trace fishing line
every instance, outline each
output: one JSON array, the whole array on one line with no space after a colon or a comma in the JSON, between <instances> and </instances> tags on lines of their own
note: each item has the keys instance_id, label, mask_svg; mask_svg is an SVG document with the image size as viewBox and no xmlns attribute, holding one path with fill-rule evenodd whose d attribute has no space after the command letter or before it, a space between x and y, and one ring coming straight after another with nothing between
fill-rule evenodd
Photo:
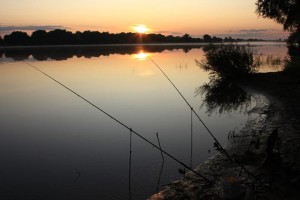
<instances>
[{"instance_id":1,"label":"fishing line","mask_svg":"<svg viewBox=\"0 0 300 200\"><path fill-rule=\"evenodd\" d=\"M190 155L190 166L192 169L193 155L193 111L192 110L194 109L191 109L191 120L190 118L191 122L191 128L190 126L191 130L191 139L190 137L191 141L191 147L190 152L191 150Z\"/></svg>"},{"instance_id":2,"label":"fishing line","mask_svg":"<svg viewBox=\"0 0 300 200\"><path fill-rule=\"evenodd\" d=\"M132 133L133 133L151 145L158 150L162 152L169 157L187 169L191 171L208 182L211 183L213 183L214 182L210 180L198 172L197 172L191 168L187 165L182 162L169 153L162 149L158 146L153 143L137 132L116 118L93 103L76 92L62 83L57 80L41 70L30 63L26 62L25 61L26 64L36 70L49 78L69 91L98 110L110 118L118 123L122 126L127 129Z\"/></svg>"},{"instance_id":3,"label":"fishing line","mask_svg":"<svg viewBox=\"0 0 300 200\"><path fill-rule=\"evenodd\" d=\"M204 122L200 117L196 111L193 108L187 100L179 90L176 86L167 75L157 63L150 57L148 57L153 63L162 73L167 79L175 89L182 98L186 103L191 110L202 124L205 128L207 131L218 145L222 150L228 158L231 162L232 160L232 159L229 155L216 138Z\"/></svg>"},{"instance_id":4,"label":"fishing line","mask_svg":"<svg viewBox=\"0 0 300 200\"><path fill-rule=\"evenodd\" d=\"M250 175L260 182L262 183L260 179L255 175L244 167L243 165L238 162L233 160L227 152L222 146L210 130L204 122L200 117L198 114L193 108L187 100L179 90L176 86L162 69L151 57L148 57L149 60L158 68L171 84L182 98L186 103L191 110L191 112L195 114L195 115L199 120L214 140L217 145L221 150L227 157L231 162L235 163L243 169Z\"/></svg>"}]
</instances>

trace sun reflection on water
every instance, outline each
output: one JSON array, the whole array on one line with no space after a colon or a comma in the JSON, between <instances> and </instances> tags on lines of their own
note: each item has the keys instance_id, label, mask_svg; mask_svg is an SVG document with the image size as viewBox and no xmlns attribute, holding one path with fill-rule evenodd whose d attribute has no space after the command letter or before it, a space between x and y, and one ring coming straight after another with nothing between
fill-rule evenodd
<instances>
[{"instance_id":1,"label":"sun reflection on water","mask_svg":"<svg viewBox=\"0 0 300 200\"><path fill-rule=\"evenodd\" d=\"M149 53L146 53L143 51L138 52L140 53L134 54L134 58L135 58L142 61L145 60L148 56L149 58Z\"/></svg>"}]
</instances>

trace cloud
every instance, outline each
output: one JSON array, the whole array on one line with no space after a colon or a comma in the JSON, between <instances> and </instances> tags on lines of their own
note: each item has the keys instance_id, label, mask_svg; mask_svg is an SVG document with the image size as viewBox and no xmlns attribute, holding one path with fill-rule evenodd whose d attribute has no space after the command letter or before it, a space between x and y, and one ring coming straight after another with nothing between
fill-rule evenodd
<instances>
[{"instance_id":1,"label":"cloud","mask_svg":"<svg viewBox=\"0 0 300 200\"><path fill-rule=\"evenodd\" d=\"M48 31L58 29L69 29L66 27L60 26L56 26L48 25L42 26L34 25L20 26L6 25L0 24L0 36L8 35L9 34L14 31L22 31L26 32L30 34L34 31L39 30L44 30Z\"/></svg>"},{"instance_id":2,"label":"cloud","mask_svg":"<svg viewBox=\"0 0 300 200\"><path fill-rule=\"evenodd\" d=\"M274 30L272 29L241 29L243 30L239 30L238 32L243 33L262 33L267 32L271 30Z\"/></svg>"},{"instance_id":3,"label":"cloud","mask_svg":"<svg viewBox=\"0 0 300 200\"><path fill-rule=\"evenodd\" d=\"M218 37L227 37L238 38L247 39L251 38L260 39L280 39L278 38L284 39L288 37L288 33L283 31L284 30L270 29L241 29L239 30L230 30L226 32L221 34L217 34Z\"/></svg>"},{"instance_id":4,"label":"cloud","mask_svg":"<svg viewBox=\"0 0 300 200\"><path fill-rule=\"evenodd\" d=\"M179 32L165 31L159 31L154 33L159 34L168 35L181 36L185 34L181 32Z\"/></svg>"},{"instance_id":5,"label":"cloud","mask_svg":"<svg viewBox=\"0 0 300 200\"><path fill-rule=\"evenodd\" d=\"M67 27L59 26L52 26L48 25L44 26L37 26L33 25L25 26L12 26L0 25L0 32L4 32L21 31L27 31L44 30L49 30L60 29L64 29Z\"/></svg>"}]
</instances>

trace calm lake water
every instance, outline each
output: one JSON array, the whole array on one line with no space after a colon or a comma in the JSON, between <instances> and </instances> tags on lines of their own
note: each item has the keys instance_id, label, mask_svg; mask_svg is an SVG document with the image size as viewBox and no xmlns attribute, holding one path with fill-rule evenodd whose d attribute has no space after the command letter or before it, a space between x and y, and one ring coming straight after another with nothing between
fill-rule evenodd
<instances>
[{"instance_id":1,"label":"calm lake water","mask_svg":"<svg viewBox=\"0 0 300 200\"><path fill-rule=\"evenodd\" d=\"M171 79L223 146L227 145L228 132L241 129L247 120L247 111L255 106L255 102L252 98L248 106L221 113L216 110L209 112L203 101L205 95L196 95L197 88L209 82L208 73L201 70L195 63L195 59L202 60L204 55L201 45L186 46L172 45L167 46L151 45L149 46L110 46L76 47L0 49L0 199L145 199L172 181L179 179L182 175L178 173L178 169L183 167L166 156L163 164L160 152L134 134L132 136L131 169L130 166L130 132L120 125L41 73L29 66L27 62L43 71L67 86L142 135L153 143L158 144L156 136L157 131L163 149L193 168L216 153L212 146L214 142L194 115L191 133L191 110L149 58L153 59ZM265 43L257 43L252 47L265 59L265 64L259 71L281 71L279 60L286 56L287 50L285 44Z\"/></svg>"}]
</instances>

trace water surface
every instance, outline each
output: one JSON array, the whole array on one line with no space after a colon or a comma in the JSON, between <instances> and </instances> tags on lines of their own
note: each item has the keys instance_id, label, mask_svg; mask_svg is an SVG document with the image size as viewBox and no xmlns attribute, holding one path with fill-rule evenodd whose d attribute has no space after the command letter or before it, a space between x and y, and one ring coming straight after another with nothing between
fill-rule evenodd
<instances>
[{"instance_id":1,"label":"water surface","mask_svg":"<svg viewBox=\"0 0 300 200\"><path fill-rule=\"evenodd\" d=\"M130 160L130 132L126 129L61 86L28 65L29 63L53 77L107 112L157 145L156 133L158 132L162 148L193 168L215 153L212 139L194 115L191 125L191 111L176 91L149 58L153 59L167 74L218 139L222 145L226 145L228 132L242 128L247 119L247 111L255 106L255 102L252 98L249 107L237 109L222 113L217 111L209 112L203 102L204 96L196 95L195 91L203 84L209 82L208 74L195 65L195 59L203 59L202 45L186 46L156 46L147 47L135 46L113 46L37 48L2 49L0 55L0 157L0 199L145 199L163 186L181 177L177 170L183 167L166 156L163 164L160 152L136 136L132 136L131 168L129 168ZM286 53L285 45L260 45L253 47L265 56L269 55L284 57ZM261 71L278 71L280 67L265 65Z\"/></svg>"}]
</instances>

